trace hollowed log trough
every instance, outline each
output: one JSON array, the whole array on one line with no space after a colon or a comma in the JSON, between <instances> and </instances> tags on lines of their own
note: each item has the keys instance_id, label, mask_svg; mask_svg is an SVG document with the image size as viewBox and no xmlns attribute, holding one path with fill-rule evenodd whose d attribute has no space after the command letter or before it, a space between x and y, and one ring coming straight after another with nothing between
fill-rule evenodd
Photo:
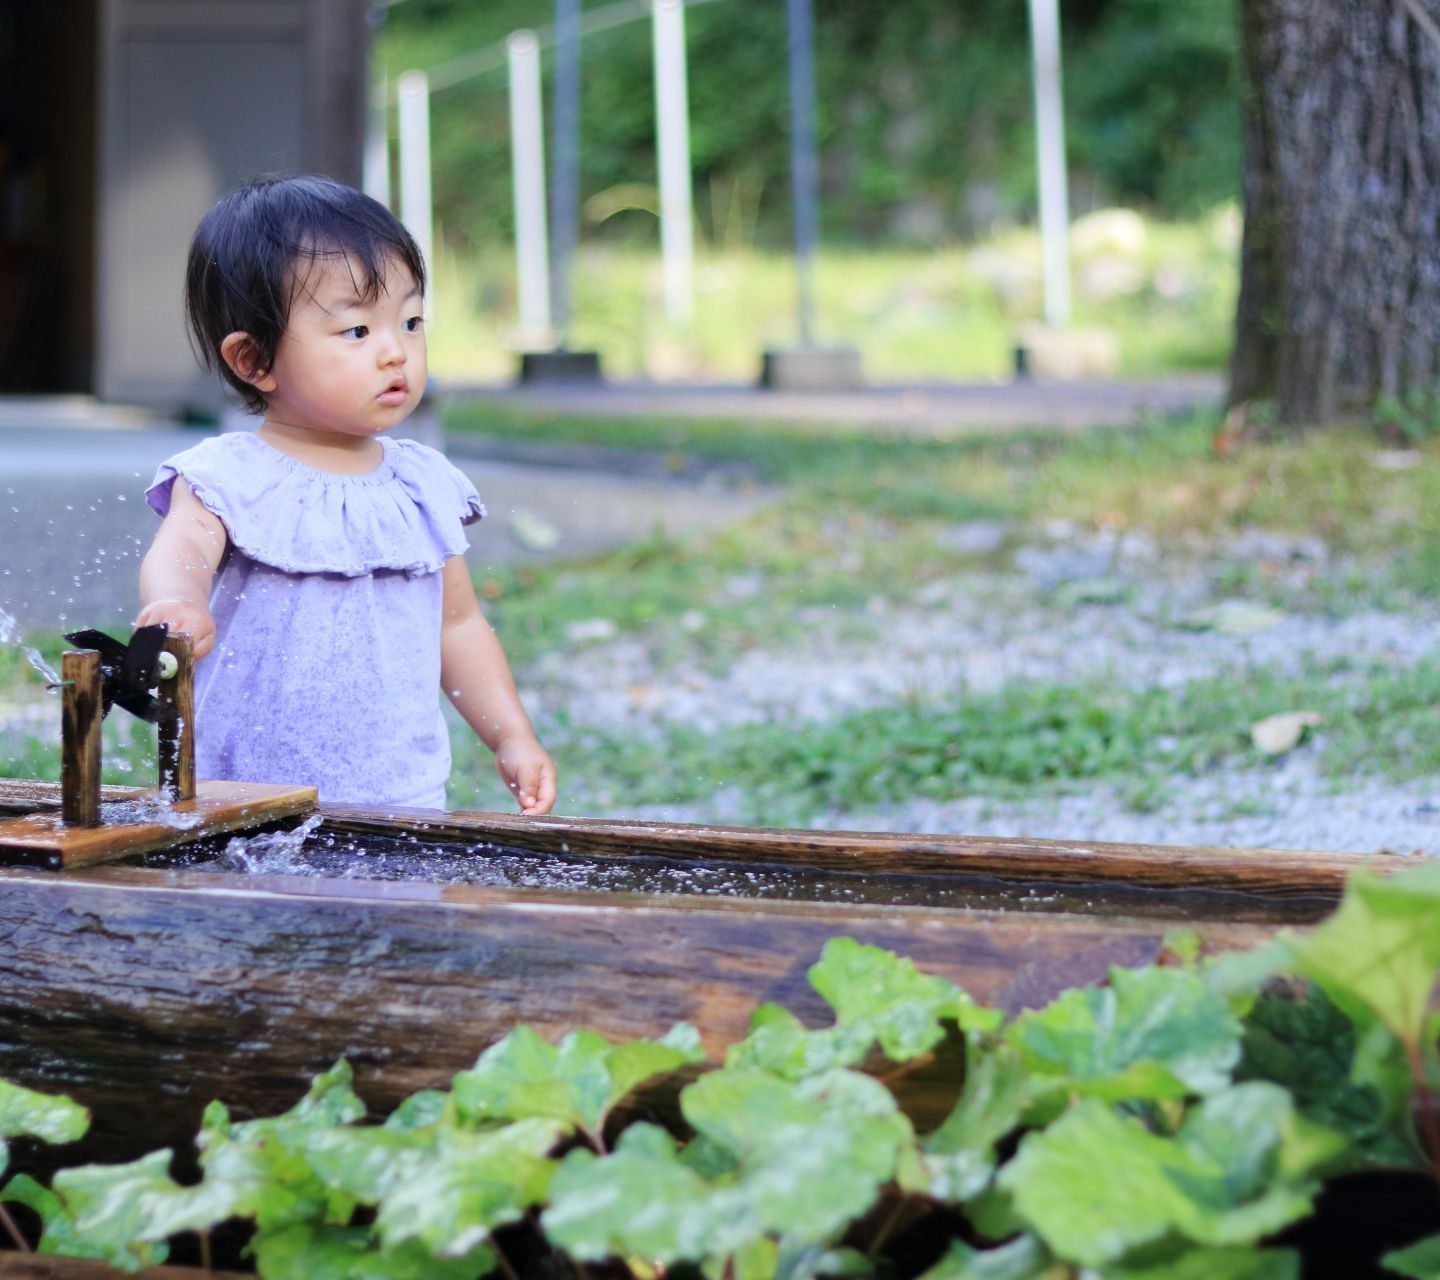
<instances>
[{"instance_id":1,"label":"hollowed log trough","mask_svg":"<svg viewBox=\"0 0 1440 1280\"><path fill-rule=\"evenodd\" d=\"M843 934L911 956L918 965L1009 1011L1041 1005L1069 986L1102 980L1109 966L1154 961L1172 928L1191 927L1209 952L1251 946L1283 924L1306 925L1329 911L1357 858L1338 855L979 838L768 830L484 814L322 807L325 831L367 838L414 838L442 856L475 857L477 845L543 863L571 857L725 868L802 886L788 899L520 888L236 873L128 863L58 872L26 867L0 868L0 1076L33 1088L67 1093L93 1110L92 1134L57 1160L128 1160L164 1144L188 1151L206 1102L221 1097L237 1118L276 1113L297 1101L312 1076L343 1056L355 1067L357 1090L379 1115L416 1089L441 1086L520 1022L553 1036L583 1026L615 1038L661 1034L679 1019L695 1023L712 1058L743 1034L756 1004L776 1000L818 1026L831 1016L805 978L827 939ZM850 884L864 901L833 901ZM11 787L12 807L37 793Z\"/></svg>"}]
</instances>

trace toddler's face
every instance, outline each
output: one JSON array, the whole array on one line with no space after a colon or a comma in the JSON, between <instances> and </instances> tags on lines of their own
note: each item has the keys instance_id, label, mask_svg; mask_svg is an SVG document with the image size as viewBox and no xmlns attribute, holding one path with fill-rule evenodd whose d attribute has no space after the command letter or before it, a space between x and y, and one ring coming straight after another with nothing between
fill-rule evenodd
<instances>
[{"instance_id":1,"label":"toddler's face","mask_svg":"<svg viewBox=\"0 0 1440 1280\"><path fill-rule=\"evenodd\" d=\"M409 272L397 262L388 263L382 286L372 300L363 300L364 283L346 258L317 258L298 290L270 372L257 386L266 396L268 420L312 430L367 437L378 435L400 424L418 404L427 381L426 346L422 320L422 298Z\"/></svg>"}]
</instances>

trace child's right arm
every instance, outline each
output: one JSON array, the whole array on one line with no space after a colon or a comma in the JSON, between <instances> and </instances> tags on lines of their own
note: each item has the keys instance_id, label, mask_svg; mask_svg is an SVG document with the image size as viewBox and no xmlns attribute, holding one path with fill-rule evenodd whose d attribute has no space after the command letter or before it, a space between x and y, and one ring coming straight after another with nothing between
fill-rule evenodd
<instances>
[{"instance_id":1,"label":"child's right arm","mask_svg":"<svg viewBox=\"0 0 1440 1280\"><path fill-rule=\"evenodd\" d=\"M171 631L190 634L197 659L212 650L216 639L215 626L208 604L212 581L228 543L224 524L198 500L190 486L177 477L173 483L169 510L143 560L140 572L141 610L134 623L138 626L166 622Z\"/></svg>"}]
</instances>

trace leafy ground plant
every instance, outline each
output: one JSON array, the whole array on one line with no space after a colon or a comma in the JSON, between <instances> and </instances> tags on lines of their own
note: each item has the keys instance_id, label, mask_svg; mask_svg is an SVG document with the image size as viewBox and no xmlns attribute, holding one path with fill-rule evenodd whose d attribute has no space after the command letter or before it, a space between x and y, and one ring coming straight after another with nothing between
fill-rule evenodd
<instances>
[{"instance_id":1,"label":"leafy ground plant","mask_svg":"<svg viewBox=\"0 0 1440 1280\"><path fill-rule=\"evenodd\" d=\"M1431 1092L1440 1078L1439 1022L1428 1006L1440 957L1440 864L1385 877L1357 874L1336 914L1308 935L1283 935L1257 950L1202 960L1194 936L1174 934L1161 964L1112 971L1105 985L1064 992L1047 1006L1009 1018L902 958L846 938L831 939L809 977L836 1014L832 1025L812 1029L775 1004L756 1009L749 1034L708 1070L696 1031L681 1023L663 1038L618 1044L578 1031L553 1044L520 1026L443 1089L414 1094L381 1123L368 1123L344 1062L318 1078L300 1104L278 1117L235 1121L218 1102L207 1110L199 1138L201 1180L180 1186L164 1149L127 1165L68 1168L48 1188L21 1172L0 1191L17 1246L35 1219L41 1251L100 1257L127 1271L164 1259L170 1238L238 1219L251 1225L248 1253L260 1274L278 1279L391 1280L531 1275L760 1280L852 1276L969 1280L1294 1280L1304 1260L1290 1238L1328 1182L1380 1168L1437 1176ZM73 1141L89 1120L72 1102L0 1087L0 1134ZM963 1049L964 1071L942 1079L941 1121L917 1128L906 1110L906 1083L921 1066L955 1060L946 1047ZM1440 1234L1410 1241L1367 1264L1413 1280L1440 1278ZM626 1105L638 1089L661 1090L678 1086L678 1108L665 1124Z\"/></svg>"}]
</instances>

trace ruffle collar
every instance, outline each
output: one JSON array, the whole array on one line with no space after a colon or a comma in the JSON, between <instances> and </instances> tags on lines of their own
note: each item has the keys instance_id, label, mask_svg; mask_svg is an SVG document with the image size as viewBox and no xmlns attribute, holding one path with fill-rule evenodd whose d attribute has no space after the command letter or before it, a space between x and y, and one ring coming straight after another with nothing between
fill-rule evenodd
<instances>
[{"instance_id":1,"label":"ruffle collar","mask_svg":"<svg viewBox=\"0 0 1440 1280\"><path fill-rule=\"evenodd\" d=\"M438 451L413 441L382 438L383 459L373 472L345 476L316 469L278 450L251 432L234 432L207 439L161 464L146 495L149 505L162 517L168 512L173 481L181 475L205 507L224 523L232 546L250 558L288 572L362 576L378 570L398 570L414 576L435 572L469 546L461 528L483 517L485 508L471 482Z\"/></svg>"}]
</instances>

